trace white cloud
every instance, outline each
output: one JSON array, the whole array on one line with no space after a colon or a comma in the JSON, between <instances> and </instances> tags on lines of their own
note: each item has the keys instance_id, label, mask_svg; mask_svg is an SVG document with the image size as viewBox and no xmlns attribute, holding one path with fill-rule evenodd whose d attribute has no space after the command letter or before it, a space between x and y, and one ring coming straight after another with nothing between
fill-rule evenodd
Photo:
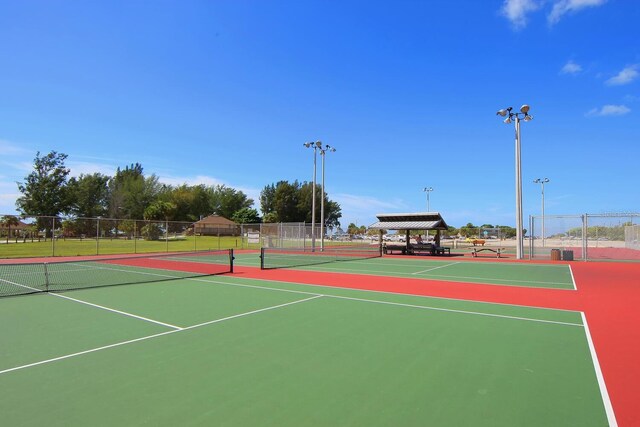
<instances>
[{"instance_id":1,"label":"white cloud","mask_svg":"<svg viewBox=\"0 0 640 427\"><path fill-rule=\"evenodd\" d=\"M520 29L525 27L527 23L527 14L531 13L539 8L540 4L534 0L505 0L500 11L502 15L506 17L511 22L515 29Z\"/></svg>"},{"instance_id":2,"label":"white cloud","mask_svg":"<svg viewBox=\"0 0 640 427\"><path fill-rule=\"evenodd\" d=\"M17 198L22 195L18 192L17 185L13 180L7 180L7 176L0 176L0 215L9 214L15 214L16 212L15 202Z\"/></svg>"},{"instance_id":3,"label":"white cloud","mask_svg":"<svg viewBox=\"0 0 640 427\"><path fill-rule=\"evenodd\" d=\"M211 177L203 175L191 176L184 177L178 176L162 175L158 175L158 178L161 183L170 185L175 186L179 186L185 184L192 186L197 185L203 184L207 186L226 185L223 181L216 178Z\"/></svg>"},{"instance_id":4,"label":"white cloud","mask_svg":"<svg viewBox=\"0 0 640 427\"><path fill-rule=\"evenodd\" d=\"M615 76L609 79L605 83L608 85L624 85L629 83L636 79L640 74L638 71L639 65L637 64L626 67L622 70Z\"/></svg>"},{"instance_id":5,"label":"white cloud","mask_svg":"<svg viewBox=\"0 0 640 427\"><path fill-rule=\"evenodd\" d=\"M582 66L578 64L571 60L569 60L562 68L560 72L562 74L576 74L582 71Z\"/></svg>"},{"instance_id":6,"label":"white cloud","mask_svg":"<svg viewBox=\"0 0 640 427\"><path fill-rule=\"evenodd\" d=\"M96 173L100 173L104 175L111 176L115 175L116 168L115 166L106 164L78 161L67 161L66 165L70 170L70 176L78 177L82 174L86 175L90 175Z\"/></svg>"},{"instance_id":7,"label":"white cloud","mask_svg":"<svg viewBox=\"0 0 640 427\"><path fill-rule=\"evenodd\" d=\"M403 201L398 199L385 201L369 196L364 196L342 193L330 194L331 199L340 204L342 216L340 219L341 226L346 229L349 223L353 223L367 226L376 221L376 214L386 212L406 212L411 208Z\"/></svg>"},{"instance_id":8,"label":"white cloud","mask_svg":"<svg viewBox=\"0 0 640 427\"><path fill-rule=\"evenodd\" d=\"M626 114L632 111L627 107L623 105L604 105L601 109L595 108L586 113L586 117L603 116L618 116Z\"/></svg>"},{"instance_id":9,"label":"white cloud","mask_svg":"<svg viewBox=\"0 0 640 427\"><path fill-rule=\"evenodd\" d=\"M599 6L605 3L608 0L560 0L555 2L551 11L547 17L549 24L553 25L559 21L564 14L573 13L586 8Z\"/></svg>"},{"instance_id":10,"label":"white cloud","mask_svg":"<svg viewBox=\"0 0 640 427\"><path fill-rule=\"evenodd\" d=\"M24 148L20 145L9 141L0 139L0 150L3 154L3 156L23 156L29 154L33 154L31 151Z\"/></svg>"}]
</instances>

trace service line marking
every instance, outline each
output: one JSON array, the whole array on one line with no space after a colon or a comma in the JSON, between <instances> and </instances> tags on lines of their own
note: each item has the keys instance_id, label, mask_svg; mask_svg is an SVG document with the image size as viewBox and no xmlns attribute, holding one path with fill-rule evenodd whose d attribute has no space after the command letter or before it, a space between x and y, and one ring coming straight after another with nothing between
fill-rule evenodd
<instances>
[{"instance_id":1,"label":"service line marking","mask_svg":"<svg viewBox=\"0 0 640 427\"><path fill-rule=\"evenodd\" d=\"M259 313L313 300L322 297L322 295L315 295L308 298L268 307L234 315L202 323L179 329L175 329L168 331L112 344L48 359L7 369L0 370L0 375L15 371L50 363L75 357L108 349L122 346L171 334L185 331L208 325Z\"/></svg>"}]
</instances>

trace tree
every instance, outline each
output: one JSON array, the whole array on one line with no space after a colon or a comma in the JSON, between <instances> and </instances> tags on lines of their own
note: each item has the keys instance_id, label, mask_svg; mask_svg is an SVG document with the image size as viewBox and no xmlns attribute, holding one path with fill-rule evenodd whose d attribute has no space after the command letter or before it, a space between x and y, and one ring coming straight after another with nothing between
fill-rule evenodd
<instances>
[{"instance_id":1,"label":"tree","mask_svg":"<svg viewBox=\"0 0 640 427\"><path fill-rule=\"evenodd\" d=\"M69 211L75 216L80 217L93 218L105 216L107 214L108 206L109 192L108 183L110 178L99 173L95 173L90 175L81 174L79 178L72 177L69 181L68 186L68 192L70 204Z\"/></svg>"},{"instance_id":2,"label":"tree","mask_svg":"<svg viewBox=\"0 0 640 427\"><path fill-rule=\"evenodd\" d=\"M350 223L347 228L347 233L352 236L360 233L360 228L354 223Z\"/></svg>"},{"instance_id":3,"label":"tree","mask_svg":"<svg viewBox=\"0 0 640 427\"><path fill-rule=\"evenodd\" d=\"M173 220L180 221L187 221L194 222L211 213L210 204L210 193L204 185L190 186L184 184L177 187L165 186L158 197L162 200L173 203L176 207L173 216Z\"/></svg>"},{"instance_id":4,"label":"tree","mask_svg":"<svg viewBox=\"0 0 640 427\"><path fill-rule=\"evenodd\" d=\"M275 192L276 186L273 184L264 187L260 194L260 206L265 222L276 222L274 221L267 221L266 218L273 218L277 221L277 215L275 211Z\"/></svg>"},{"instance_id":5,"label":"tree","mask_svg":"<svg viewBox=\"0 0 640 427\"><path fill-rule=\"evenodd\" d=\"M143 218L145 209L154 201L155 201L163 188L154 174L146 178L143 174L143 167L138 163L126 167L124 170L118 168L115 175L109 182L110 197L109 206L109 215L116 218L139 219Z\"/></svg>"},{"instance_id":6,"label":"tree","mask_svg":"<svg viewBox=\"0 0 640 427\"><path fill-rule=\"evenodd\" d=\"M70 170L65 166L66 154L53 151L42 157L38 151L34 160L34 171L28 175L23 183L18 183L18 189L23 195L17 199L16 204L19 211L25 215L31 215L55 217L69 210L69 201L67 191L67 180ZM51 221L38 217L38 229L46 229L46 235L51 236Z\"/></svg>"},{"instance_id":7,"label":"tree","mask_svg":"<svg viewBox=\"0 0 640 427\"><path fill-rule=\"evenodd\" d=\"M233 221L239 224L250 224L261 223L260 218L258 213L256 209L250 208L242 208L234 214L231 218Z\"/></svg>"},{"instance_id":8,"label":"tree","mask_svg":"<svg viewBox=\"0 0 640 427\"><path fill-rule=\"evenodd\" d=\"M231 218L234 214L236 212L244 208L250 208L253 204L253 200L248 198L246 194L241 191L230 188L223 185L219 185L211 189L211 212L226 218Z\"/></svg>"},{"instance_id":9,"label":"tree","mask_svg":"<svg viewBox=\"0 0 640 427\"><path fill-rule=\"evenodd\" d=\"M2 227L7 229L6 240L8 244L9 239L11 236L11 227L15 227L19 225L19 219L12 215L5 215L0 222L0 225L2 225Z\"/></svg>"},{"instance_id":10,"label":"tree","mask_svg":"<svg viewBox=\"0 0 640 427\"><path fill-rule=\"evenodd\" d=\"M310 223L312 220L312 184L305 182L301 184L297 181L290 183L287 181L280 181L276 184L267 185L262 191L260 197L261 207L264 222L303 222ZM323 194L324 198L325 224L330 227L338 227L340 223L341 212L339 204L328 199L326 194L324 194L320 186L316 186L316 222L319 222L321 214L321 202L320 195Z\"/></svg>"},{"instance_id":11,"label":"tree","mask_svg":"<svg viewBox=\"0 0 640 427\"><path fill-rule=\"evenodd\" d=\"M325 201L325 223L327 227L331 228L336 228L340 226L339 218L342 216L341 209L340 205L336 202L329 200Z\"/></svg>"},{"instance_id":12,"label":"tree","mask_svg":"<svg viewBox=\"0 0 640 427\"><path fill-rule=\"evenodd\" d=\"M108 211L109 193L108 183L110 179L108 176L97 173L89 175L82 174L79 178L72 177L68 183L69 212L73 215L79 218L93 218L102 217L106 215ZM95 235L97 223L93 220L78 219L72 228L68 223L65 229L65 235L75 235L80 234L91 235Z\"/></svg>"},{"instance_id":13,"label":"tree","mask_svg":"<svg viewBox=\"0 0 640 427\"><path fill-rule=\"evenodd\" d=\"M171 217L176 208L176 205L170 202L166 202L158 200L154 202L147 207L144 212L144 219L148 221L153 220L163 220L168 221Z\"/></svg>"}]
</instances>

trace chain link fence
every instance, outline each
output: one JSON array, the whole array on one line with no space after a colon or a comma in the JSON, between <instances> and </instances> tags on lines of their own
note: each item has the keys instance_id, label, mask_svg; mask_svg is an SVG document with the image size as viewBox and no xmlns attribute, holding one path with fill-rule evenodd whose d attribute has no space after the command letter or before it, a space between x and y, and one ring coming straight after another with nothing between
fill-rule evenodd
<instances>
[{"instance_id":1,"label":"chain link fence","mask_svg":"<svg viewBox=\"0 0 640 427\"><path fill-rule=\"evenodd\" d=\"M273 223L243 224L232 226L226 224L219 227L209 224L205 227L195 222L134 220L129 219L35 216L0 215L0 258L8 258L93 255L191 251L217 249L259 249L263 247L282 247L309 248L313 245L312 228L310 223ZM322 231L320 225L316 225L315 246L320 248Z\"/></svg>"},{"instance_id":2,"label":"chain link fence","mask_svg":"<svg viewBox=\"0 0 640 427\"><path fill-rule=\"evenodd\" d=\"M544 220L542 216L530 216L529 247L530 259L547 259L618 260L640 261L640 246L638 236L640 213L614 213L610 214L554 215L545 215Z\"/></svg>"}]
</instances>

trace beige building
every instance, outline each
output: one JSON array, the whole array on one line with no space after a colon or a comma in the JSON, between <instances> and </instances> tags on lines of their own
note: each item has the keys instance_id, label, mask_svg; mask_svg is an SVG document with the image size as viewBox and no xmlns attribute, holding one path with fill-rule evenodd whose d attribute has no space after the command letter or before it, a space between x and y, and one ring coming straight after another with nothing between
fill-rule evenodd
<instances>
[{"instance_id":1,"label":"beige building","mask_svg":"<svg viewBox=\"0 0 640 427\"><path fill-rule=\"evenodd\" d=\"M196 235L238 235L240 226L234 222L221 216L215 215L211 215L198 221L194 225L194 231Z\"/></svg>"}]
</instances>

